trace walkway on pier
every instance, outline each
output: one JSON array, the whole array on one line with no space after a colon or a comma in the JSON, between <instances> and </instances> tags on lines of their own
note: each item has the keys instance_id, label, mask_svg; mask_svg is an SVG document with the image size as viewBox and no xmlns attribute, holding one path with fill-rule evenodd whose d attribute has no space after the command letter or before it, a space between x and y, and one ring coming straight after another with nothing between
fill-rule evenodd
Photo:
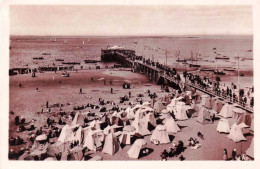
<instances>
[{"instance_id":1,"label":"walkway on pier","mask_svg":"<svg viewBox=\"0 0 260 169\"><path fill-rule=\"evenodd\" d=\"M153 70L153 71L158 73L157 78L158 79L152 79L155 81L162 77L170 82L173 82L177 84L180 82L173 77L169 77L171 76L166 75L166 71L162 69L152 65L146 63L140 60L135 60L131 59L137 56L128 56L127 54L121 53L119 52L121 51L117 51L116 54L124 58L123 60L127 61L129 63L126 65L133 65L130 67L134 68L134 65L137 64L140 66L145 67L148 69ZM187 80L186 79L185 85L193 88L209 95L219 97L226 101L230 102L235 104L241 108L249 112L253 113L253 107L246 105L238 101L223 93L217 93L211 89L206 88L194 83L192 83Z\"/></svg>"}]
</instances>

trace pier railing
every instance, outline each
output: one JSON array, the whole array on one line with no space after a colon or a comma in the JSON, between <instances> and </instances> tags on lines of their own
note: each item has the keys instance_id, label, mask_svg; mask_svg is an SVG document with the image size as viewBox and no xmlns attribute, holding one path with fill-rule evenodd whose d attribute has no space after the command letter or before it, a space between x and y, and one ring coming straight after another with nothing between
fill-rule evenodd
<instances>
[{"instance_id":1,"label":"pier railing","mask_svg":"<svg viewBox=\"0 0 260 169\"><path fill-rule=\"evenodd\" d=\"M225 101L227 101L235 104L245 110L249 112L253 112L253 106L249 105L238 99L231 97L225 93L212 90L214 89L212 88L203 86L197 83L192 82L185 78L185 85L196 89L204 93L208 94L212 96L216 96L221 98ZM178 80L174 77L172 77L166 74L167 71L161 68L156 67L141 60L135 60L134 58L138 57L137 56L129 55L125 53L122 53L119 51L114 52L119 56L123 57L124 58L119 60L121 61L124 60L129 63L131 63L133 69L134 62L135 63L136 63L140 66L145 67L154 71L158 73L157 79L158 77L158 79L162 77L162 78L174 83L179 84L180 81Z\"/></svg>"}]
</instances>

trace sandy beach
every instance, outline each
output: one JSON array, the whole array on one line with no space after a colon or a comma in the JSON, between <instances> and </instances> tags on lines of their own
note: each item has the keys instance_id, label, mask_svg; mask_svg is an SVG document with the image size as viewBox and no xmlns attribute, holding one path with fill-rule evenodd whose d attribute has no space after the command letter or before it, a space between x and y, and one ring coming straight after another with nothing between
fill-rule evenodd
<instances>
[{"instance_id":1,"label":"sandy beach","mask_svg":"<svg viewBox=\"0 0 260 169\"><path fill-rule=\"evenodd\" d=\"M144 75L132 72L128 70L112 69L102 69L100 70L86 70L70 72L70 77L62 77L60 72L55 73L53 72L37 73L35 78L31 78L31 74L27 74L14 76L10 76L10 110L15 113L9 115L9 137L19 136L27 142L30 136L28 131L20 133L16 131L17 127L14 123L14 118L18 115L25 118L27 122L35 118L36 122L31 123L37 128L41 127L45 124L48 117L53 117L57 122L58 118L58 108L51 108L50 114L45 106L47 100L51 106L56 103L64 104L62 109L68 115L73 109L73 107L89 103L98 105L98 98L102 98L106 101L114 101L121 108L127 108L130 101L136 104L136 95L140 93L144 94L143 101L150 100L147 93L143 93L148 89L152 92L156 92L159 97L168 94L161 90L160 86L156 85L148 80ZM186 144L187 140L191 137L197 138L201 144L201 148L194 150L187 148L182 154L186 160L222 160L224 147L228 150L229 157L231 156L231 152L235 147L238 153L244 153L249 146L253 137L252 135L246 135L247 141L236 143L226 137L226 134L220 134L216 129L218 121L215 121L214 124L201 124L197 122L195 117L184 121L176 121L182 130L170 137L176 141L181 140ZM138 160L161 160L160 154L164 149L169 150L171 143L162 145L155 145L150 142L150 135L143 137L147 142L147 148L151 148L152 152L147 156L142 157ZM131 146L127 145L113 156L99 152L90 156L98 155L104 158L102 160L134 160L128 157L127 152ZM129 101L123 103L119 103L120 97L127 95L130 91L133 94ZM123 89L122 84L126 81L130 81L134 88L128 89ZM17 150L22 147L27 147L31 145L27 143L18 146L11 146L12 149ZM202 140L197 137L198 130L203 134L205 139ZM98 110L87 108L80 112L90 111L98 113ZM167 159L170 160L180 160L176 157ZM231 126L235 120L229 118ZM84 94L78 94L81 87ZM113 88L113 94L109 93L111 88ZM21 83L23 87L19 88L18 83ZM67 123L72 123L67 118ZM103 83L106 78L106 84ZM95 79L92 82L91 78ZM109 83L111 79L112 84ZM40 112L43 110L44 114Z\"/></svg>"}]
</instances>

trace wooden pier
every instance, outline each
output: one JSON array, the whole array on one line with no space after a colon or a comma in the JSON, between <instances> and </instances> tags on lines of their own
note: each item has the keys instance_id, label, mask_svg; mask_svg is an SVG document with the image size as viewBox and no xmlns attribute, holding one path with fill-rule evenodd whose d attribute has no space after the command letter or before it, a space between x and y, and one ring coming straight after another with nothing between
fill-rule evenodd
<instances>
[{"instance_id":1,"label":"wooden pier","mask_svg":"<svg viewBox=\"0 0 260 169\"><path fill-rule=\"evenodd\" d=\"M178 87L180 84L180 80L178 80L173 77L171 77L167 75L165 70L149 64L142 60L141 61L142 57L138 56L135 55L135 51L134 50L122 49L102 49L101 52L101 60L105 62L110 61L114 61L118 62L123 65L121 66L132 68L133 72L140 73L141 73L147 76L149 80L156 83L157 84L166 84L166 85ZM222 98L222 100L234 103L235 104L241 108L249 112L253 113L253 107L241 105L243 104L238 101L234 100L228 96L221 93L217 93L211 89L208 89L201 86L197 84L191 83L191 82L187 80L186 79L184 84L186 88L187 87L193 88L207 94L211 96L214 96Z\"/></svg>"}]
</instances>

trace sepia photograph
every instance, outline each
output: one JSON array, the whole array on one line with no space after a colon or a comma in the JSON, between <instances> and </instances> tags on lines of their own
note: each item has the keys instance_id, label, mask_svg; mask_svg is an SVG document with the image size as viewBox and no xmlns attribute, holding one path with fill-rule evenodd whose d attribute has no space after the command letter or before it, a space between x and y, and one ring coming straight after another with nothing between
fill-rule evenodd
<instances>
[{"instance_id":1,"label":"sepia photograph","mask_svg":"<svg viewBox=\"0 0 260 169\"><path fill-rule=\"evenodd\" d=\"M254 141L254 62L253 5L130 5L114 5L12 4L9 7L8 79L9 85L8 125L8 154L2 154L10 161L155 161L254 161L255 156Z\"/></svg>"}]
</instances>

